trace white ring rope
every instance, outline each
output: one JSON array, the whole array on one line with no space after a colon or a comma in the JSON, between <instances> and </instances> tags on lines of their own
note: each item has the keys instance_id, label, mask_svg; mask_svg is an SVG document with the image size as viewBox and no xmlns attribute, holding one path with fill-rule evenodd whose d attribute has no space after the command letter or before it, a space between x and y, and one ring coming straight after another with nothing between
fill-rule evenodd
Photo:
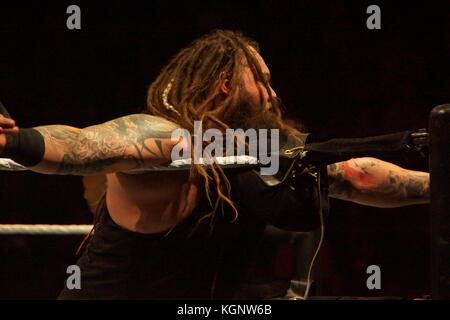
<instances>
[{"instance_id":1,"label":"white ring rope","mask_svg":"<svg viewBox=\"0 0 450 320\"><path fill-rule=\"evenodd\" d=\"M34 235L38 234L57 235L84 235L89 233L92 229L93 225L63 225L31 224L0 224L0 234L27 234ZM224 167L235 167L258 164L257 158L251 156L241 155L242 156L220 157L215 158L215 161L220 165ZM138 173L141 171L177 170L182 170L191 167L191 159L180 159L175 161L174 161L168 166L158 166L130 171ZM8 158L0 158L0 171L25 171L29 169ZM207 159L200 158L200 163L208 163Z\"/></svg>"},{"instance_id":2,"label":"white ring rope","mask_svg":"<svg viewBox=\"0 0 450 320\"><path fill-rule=\"evenodd\" d=\"M244 155L237 156L215 157L214 160L217 164L225 168L244 167L250 165L256 165L259 163L257 158L252 156ZM133 172L140 173L138 172L157 171L184 170L191 167L192 163L192 159L188 158L184 159L180 159L172 161L168 166L161 165L157 165L152 167L136 169L127 171L125 172ZM8 158L0 158L0 171L26 171L30 169ZM214 158L199 158L197 163L205 165L212 164Z\"/></svg>"},{"instance_id":3,"label":"white ring rope","mask_svg":"<svg viewBox=\"0 0 450 320\"><path fill-rule=\"evenodd\" d=\"M0 224L0 234L43 234L64 235L87 234L92 230L92 225L67 225L27 224ZM240 156L222 157L216 157L214 160L220 165L224 167L237 167L249 165L254 165L258 164L257 158L245 155ZM158 166L130 171L138 173L141 171L177 170L182 170L190 167L192 163L191 158L187 159L181 159L173 161L169 166ZM25 171L29 169L8 158L0 158L0 171ZM205 164L209 164L208 159L204 158L200 158L200 163Z\"/></svg>"},{"instance_id":4,"label":"white ring rope","mask_svg":"<svg viewBox=\"0 0 450 320\"><path fill-rule=\"evenodd\" d=\"M0 234L24 234L35 235L39 234L44 235L85 235L89 233L92 229L93 225L65 225L51 224L53 225L45 224L0 224Z\"/></svg>"}]
</instances>

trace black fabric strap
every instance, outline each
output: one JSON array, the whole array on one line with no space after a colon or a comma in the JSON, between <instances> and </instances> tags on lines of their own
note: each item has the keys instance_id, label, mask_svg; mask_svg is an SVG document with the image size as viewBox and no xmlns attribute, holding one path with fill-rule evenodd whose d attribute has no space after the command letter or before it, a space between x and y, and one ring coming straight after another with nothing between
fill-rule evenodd
<instances>
[{"instance_id":1,"label":"black fabric strap","mask_svg":"<svg viewBox=\"0 0 450 320\"><path fill-rule=\"evenodd\" d=\"M337 162L359 157L375 157L384 160L389 160L399 155L408 150L408 146L410 141L410 136L413 131L404 131L399 133L363 138L352 138L332 139L325 142L306 144L305 149L307 152L306 156L300 161L303 163L312 163L318 165L326 165Z\"/></svg>"},{"instance_id":2,"label":"black fabric strap","mask_svg":"<svg viewBox=\"0 0 450 320\"><path fill-rule=\"evenodd\" d=\"M4 150L0 156L5 158L9 158L22 165L28 167L36 166L43 158L45 150L45 142L43 137L37 130L30 128L26 128L24 129L20 129L19 133L15 134L6 134L6 142Z\"/></svg>"}]
</instances>

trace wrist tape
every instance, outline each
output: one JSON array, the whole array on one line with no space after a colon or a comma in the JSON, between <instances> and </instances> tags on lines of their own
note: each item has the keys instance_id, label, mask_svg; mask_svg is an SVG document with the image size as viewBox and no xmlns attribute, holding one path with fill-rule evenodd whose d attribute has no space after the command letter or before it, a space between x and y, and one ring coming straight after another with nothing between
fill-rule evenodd
<instances>
[{"instance_id":1,"label":"wrist tape","mask_svg":"<svg viewBox=\"0 0 450 320\"><path fill-rule=\"evenodd\" d=\"M30 128L20 129L19 133L15 134L6 133L6 142L5 147L1 155L4 158L9 158L22 165L28 167L34 166L41 162L43 158L45 150L45 142L43 137L38 130Z\"/></svg>"}]
</instances>

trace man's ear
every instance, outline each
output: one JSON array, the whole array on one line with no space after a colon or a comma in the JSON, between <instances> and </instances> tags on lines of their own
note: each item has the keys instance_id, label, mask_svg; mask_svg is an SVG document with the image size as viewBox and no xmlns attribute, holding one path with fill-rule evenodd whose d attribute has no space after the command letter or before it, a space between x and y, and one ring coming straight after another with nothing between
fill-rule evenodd
<instances>
[{"instance_id":1,"label":"man's ear","mask_svg":"<svg viewBox=\"0 0 450 320\"><path fill-rule=\"evenodd\" d=\"M225 72L221 72L218 80L220 83L220 92L223 94L227 95L230 93L231 89L230 85L230 81L228 78L226 73Z\"/></svg>"}]
</instances>

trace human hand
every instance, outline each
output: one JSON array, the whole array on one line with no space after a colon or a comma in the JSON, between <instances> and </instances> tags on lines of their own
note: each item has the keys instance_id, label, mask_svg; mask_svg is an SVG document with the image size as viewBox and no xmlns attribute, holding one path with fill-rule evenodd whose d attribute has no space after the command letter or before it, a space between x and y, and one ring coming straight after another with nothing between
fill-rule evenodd
<instances>
[{"instance_id":1,"label":"human hand","mask_svg":"<svg viewBox=\"0 0 450 320\"><path fill-rule=\"evenodd\" d=\"M18 133L19 131L19 129L16 125L14 120L7 118L4 116L0 114L0 133Z\"/></svg>"},{"instance_id":2,"label":"human hand","mask_svg":"<svg viewBox=\"0 0 450 320\"><path fill-rule=\"evenodd\" d=\"M7 118L4 116L0 114L0 155L1 157L1 152L5 146L6 142L6 134L15 134L19 132L19 128L16 125L14 120Z\"/></svg>"}]
</instances>

